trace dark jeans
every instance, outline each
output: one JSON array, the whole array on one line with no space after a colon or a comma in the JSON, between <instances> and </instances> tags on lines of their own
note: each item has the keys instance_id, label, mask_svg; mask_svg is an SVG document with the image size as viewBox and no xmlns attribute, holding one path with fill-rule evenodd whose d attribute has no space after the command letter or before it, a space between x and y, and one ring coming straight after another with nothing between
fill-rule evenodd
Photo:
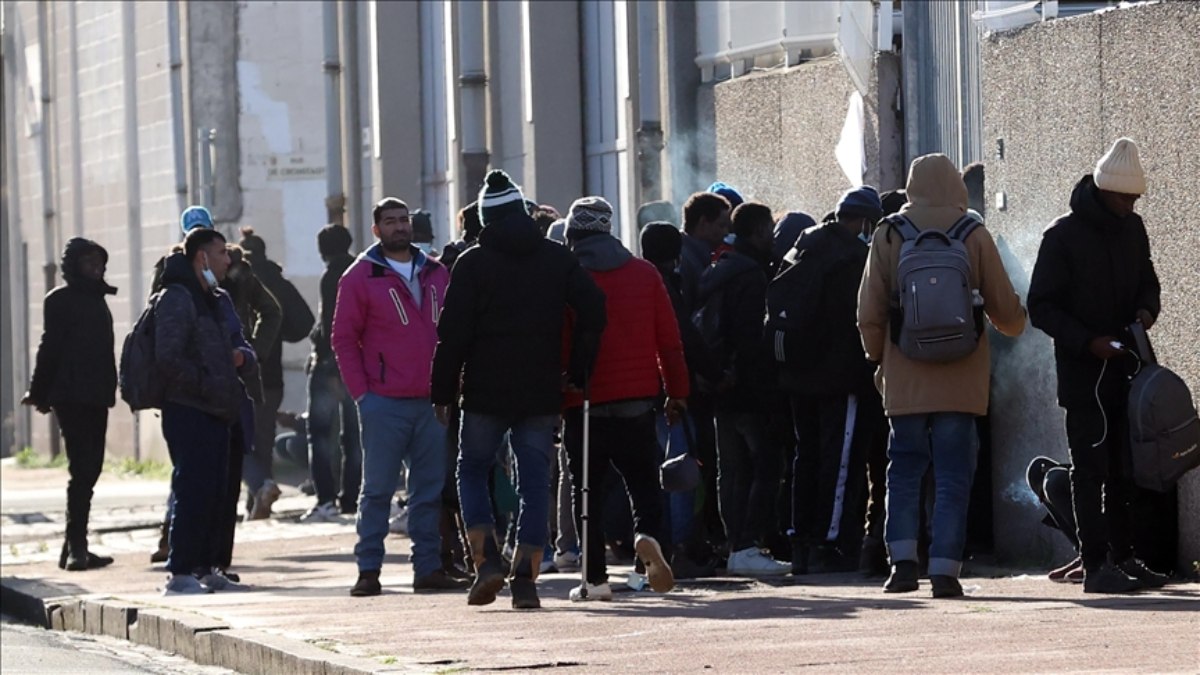
<instances>
[{"instance_id":1,"label":"dark jeans","mask_svg":"<svg viewBox=\"0 0 1200 675\"><path fill-rule=\"evenodd\" d=\"M317 361L309 375L308 386L308 424L310 457L309 464L318 504L337 502L344 513L356 510L362 478L362 454L357 406L347 394L335 361L331 358ZM340 417L341 466L341 491L338 495L333 474L333 455L334 429Z\"/></svg>"},{"instance_id":2,"label":"dark jeans","mask_svg":"<svg viewBox=\"0 0 1200 675\"><path fill-rule=\"evenodd\" d=\"M172 474L172 519L169 536L170 551L166 568L174 574L185 574L208 569L214 565L223 525L220 513L229 479L230 425L220 419L193 407L167 402L162 407L162 430L174 468Z\"/></svg>"},{"instance_id":3,"label":"dark jeans","mask_svg":"<svg viewBox=\"0 0 1200 675\"><path fill-rule=\"evenodd\" d=\"M779 453L770 438L767 419L764 414L747 412L725 412L717 410L716 422L719 476L719 505L731 553L762 544L766 525L778 486Z\"/></svg>"},{"instance_id":4,"label":"dark jeans","mask_svg":"<svg viewBox=\"0 0 1200 675\"><path fill-rule=\"evenodd\" d=\"M877 397L851 395L837 396L812 396L792 395L791 402L797 444L794 461L792 500L792 526L799 540L811 545L835 544L843 554L855 553L861 545L866 505L867 457L883 425L882 409Z\"/></svg>"},{"instance_id":5,"label":"dark jeans","mask_svg":"<svg viewBox=\"0 0 1200 675\"><path fill-rule=\"evenodd\" d=\"M252 438L244 427L247 423L247 416L244 412L242 420L230 427L230 443L227 476L219 511L220 529L213 558L213 565L226 570L231 566L238 515L239 498L241 489L241 479L245 465L254 458L246 456L252 451L247 445L247 439ZM243 406L257 407L248 398Z\"/></svg>"},{"instance_id":6,"label":"dark jeans","mask_svg":"<svg viewBox=\"0 0 1200 675\"><path fill-rule=\"evenodd\" d=\"M599 584L607 581L605 558L605 535L600 510L605 501L604 479L607 468L611 465L623 479L632 509L634 531L661 539L662 521L662 506L658 475L658 452L655 414L652 410L635 417L591 417L587 465L589 483L589 525L586 546L588 583ZM574 508L577 531L582 533L582 510L584 461L583 452L583 418L581 409L571 409L564 414L563 435L572 479Z\"/></svg>"},{"instance_id":7,"label":"dark jeans","mask_svg":"<svg viewBox=\"0 0 1200 675\"><path fill-rule=\"evenodd\" d=\"M93 490L103 468L107 424L109 411L107 407L84 404L61 404L53 408L61 431L69 464L68 468L70 476L67 489L67 511L66 540L74 546L86 545L88 524Z\"/></svg>"},{"instance_id":8,"label":"dark jeans","mask_svg":"<svg viewBox=\"0 0 1200 675\"><path fill-rule=\"evenodd\" d=\"M1126 402L1123 398L1113 397L1105 402L1103 415L1098 405L1068 408L1066 412L1066 427L1072 467L1070 472L1074 512L1081 555L1085 569L1092 569L1102 564L1111 550L1113 561L1122 561L1132 554L1133 523L1130 506L1133 489ZM1105 415L1107 419L1107 433L1105 433Z\"/></svg>"},{"instance_id":9,"label":"dark jeans","mask_svg":"<svg viewBox=\"0 0 1200 675\"><path fill-rule=\"evenodd\" d=\"M283 389L263 389L264 403L254 405L253 447L245 461L244 470L244 479L252 495L262 487L266 480L273 478L273 451L276 435L276 417L280 407L283 395Z\"/></svg>"},{"instance_id":10,"label":"dark jeans","mask_svg":"<svg viewBox=\"0 0 1200 675\"><path fill-rule=\"evenodd\" d=\"M689 399L689 415L693 421L696 446L695 452L701 464L702 488L696 491L698 520L694 524L699 526L695 534L714 543L722 542L726 539L725 526L720 512L719 503L717 437L712 397L695 391Z\"/></svg>"}]
</instances>

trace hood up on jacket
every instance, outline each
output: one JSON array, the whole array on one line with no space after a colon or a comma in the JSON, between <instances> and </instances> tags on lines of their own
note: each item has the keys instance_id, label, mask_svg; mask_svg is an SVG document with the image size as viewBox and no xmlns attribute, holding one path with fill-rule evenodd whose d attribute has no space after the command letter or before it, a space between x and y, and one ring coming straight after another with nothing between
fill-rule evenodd
<instances>
[{"instance_id":1,"label":"hood up on jacket","mask_svg":"<svg viewBox=\"0 0 1200 675\"><path fill-rule=\"evenodd\" d=\"M1119 228L1124 224L1140 217L1133 213L1123 218L1112 213L1100 202L1098 192L1099 188L1095 185L1093 174L1089 174L1082 177L1073 189L1070 199L1070 208L1073 213L1081 218L1087 223L1095 226L1102 230L1109 231Z\"/></svg>"},{"instance_id":2,"label":"hood up on jacket","mask_svg":"<svg viewBox=\"0 0 1200 675\"><path fill-rule=\"evenodd\" d=\"M571 244L574 253L585 270L600 272L614 270L626 264L633 256L618 239L608 234L601 233L575 239Z\"/></svg>"},{"instance_id":3,"label":"hood up on jacket","mask_svg":"<svg viewBox=\"0 0 1200 675\"><path fill-rule=\"evenodd\" d=\"M78 268L81 259L85 256L92 253L100 253L107 264L109 257L108 252L99 244L94 241L80 237L74 237L67 242L60 261L60 266L64 280L70 286L87 290L91 290L102 295L113 295L117 294L117 288L110 285L103 280L95 280L82 275Z\"/></svg>"},{"instance_id":4,"label":"hood up on jacket","mask_svg":"<svg viewBox=\"0 0 1200 675\"><path fill-rule=\"evenodd\" d=\"M505 254L519 256L529 256L537 251L545 239L535 221L526 214L514 214L504 219L485 226L479 235L478 242L481 247Z\"/></svg>"},{"instance_id":5,"label":"hood up on jacket","mask_svg":"<svg viewBox=\"0 0 1200 675\"><path fill-rule=\"evenodd\" d=\"M966 214L968 199L967 189L958 169L945 154L935 153L916 158L911 164L906 189L907 202L900 212L910 218L919 229L932 229L947 230L960 218Z\"/></svg>"}]
</instances>

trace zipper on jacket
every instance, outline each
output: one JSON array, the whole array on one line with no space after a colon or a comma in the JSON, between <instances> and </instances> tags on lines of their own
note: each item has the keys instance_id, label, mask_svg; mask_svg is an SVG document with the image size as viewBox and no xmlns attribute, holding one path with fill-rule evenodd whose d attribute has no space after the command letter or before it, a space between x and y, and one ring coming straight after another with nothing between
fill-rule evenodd
<instances>
[{"instance_id":1,"label":"zipper on jacket","mask_svg":"<svg viewBox=\"0 0 1200 675\"><path fill-rule=\"evenodd\" d=\"M386 367L384 358L382 353L378 353L379 367L379 376L380 382L382 385L385 381L385 375Z\"/></svg>"},{"instance_id":2,"label":"zipper on jacket","mask_svg":"<svg viewBox=\"0 0 1200 675\"><path fill-rule=\"evenodd\" d=\"M406 326L409 325L409 320L406 311L403 306L399 293L395 288L390 288L388 292L395 306L402 324Z\"/></svg>"},{"instance_id":3,"label":"zipper on jacket","mask_svg":"<svg viewBox=\"0 0 1200 675\"><path fill-rule=\"evenodd\" d=\"M431 286L430 289L432 308L431 312L432 320L435 324L438 322L440 315L440 311L438 303L437 287Z\"/></svg>"}]
</instances>

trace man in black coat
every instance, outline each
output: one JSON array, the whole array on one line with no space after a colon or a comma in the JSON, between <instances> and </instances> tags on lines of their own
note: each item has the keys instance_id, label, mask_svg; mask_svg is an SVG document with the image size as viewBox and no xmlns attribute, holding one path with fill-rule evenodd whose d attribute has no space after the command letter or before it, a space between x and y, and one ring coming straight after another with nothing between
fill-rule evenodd
<instances>
[{"instance_id":1,"label":"man in black coat","mask_svg":"<svg viewBox=\"0 0 1200 675\"><path fill-rule=\"evenodd\" d=\"M43 331L29 388L22 401L43 413L54 411L64 440L70 478L67 490L67 513L66 536L58 566L74 571L103 567L114 562L111 557L97 555L88 551L87 530L93 488L102 470L109 408L114 405L117 382L112 317L104 297L118 291L103 280L109 253L95 241L73 237L66 246L60 263L66 284L54 289L45 296Z\"/></svg>"},{"instance_id":2,"label":"man in black coat","mask_svg":"<svg viewBox=\"0 0 1200 675\"><path fill-rule=\"evenodd\" d=\"M1133 205L1147 187L1134 142L1119 138L1090 175L1083 176L1072 192L1069 213L1058 218L1044 231L1027 298L1032 323L1054 338L1060 406L1066 409L1066 427L1072 465L1071 481L1086 592L1112 593L1129 592L1147 585L1160 587L1167 578L1150 570L1133 556L1132 540L1133 526L1129 506L1133 491L1127 418L1127 367L1134 365L1119 346L1132 343L1126 335L1127 327L1136 321L1149 330L1160 312L1160 286L1151 258L1147 232Z\"/></svg>"},{"instance_id":3,"label":"man in black coat","mask_svg":"<svg viewBox=\"0 0 1200 675\"><path fill-rule=\"evenodd\" d=\"M516 548L511 571L514 609L540 607L534 582L548 537L549 477L554 435L563 402L562 334L568 308L576 315L566 384L582 388L593 360L606 319L604 296L568 249L545 238L528 214L521 191L502 170L490 172L478 201L483 228L477 245L464 251L455 263L440 320L432 373L432 400L440 422L448 422L451 404L461 397L462 420L458 474L458 490L470 548L476 567L476 580L468 595L469 605L491 604L505 582L494 534L495 519L487 483L505 434L511 432L511 443L516 460L520 503Z\"/></svg>"},{"instance_id":4,"label":"man in black coat","mask_svg":"<svg viewBox=\"0 0 1200 675\"><path fill-rule=\"evenodd\" d=\"M883 209L876 189L866 186L844 192L835 209L835 219L803 230L786 258L790 266L775 280L786 299L784 308L769 307L772 313L791 310L795 318L813 317L767 336L775 346L780 385L789 395L796 440L792 489L793 573L845 572L857 568L866 506L867 457L872 447L886 446L885 425L881 400L872 380L874 368L866 359L857 328L857 293L867 259L869 240Z\"/></svg>"}]
</instances>

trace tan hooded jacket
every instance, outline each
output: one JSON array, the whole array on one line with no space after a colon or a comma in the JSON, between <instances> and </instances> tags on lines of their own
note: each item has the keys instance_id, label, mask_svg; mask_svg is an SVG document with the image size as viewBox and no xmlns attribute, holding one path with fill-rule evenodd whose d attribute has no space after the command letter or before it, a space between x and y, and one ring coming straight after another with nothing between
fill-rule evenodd
<instances>
[{"instance_id":1,"label":"tan hooded jacket","mask_svg":"<svg viewBox=\"0 0 1200 675\"><path fill-rule=\"evenodd\" d=\"M959 412L982 415L987 413L989 395L990 355L986 332L981 338L978 349L966 358L950 363L931 363L914 361L906 357L890 339L889 310L902 240L885 225L877 230L871 244L868 262L859 289L858 324L867 358L881 363L875 377L888 416L945 412ZM950 159L941 153L918 157L911 165L906 189L909 202L900 210L920 229L948 230L967 210L967 192L958 170ZM1004 268L993 238L984 227L978 227L965 241L971 260L972 286L980 291L988 319L1003 334L1016 337L1025 329L1026 313Z\"/></svg>"}]
</instances>

